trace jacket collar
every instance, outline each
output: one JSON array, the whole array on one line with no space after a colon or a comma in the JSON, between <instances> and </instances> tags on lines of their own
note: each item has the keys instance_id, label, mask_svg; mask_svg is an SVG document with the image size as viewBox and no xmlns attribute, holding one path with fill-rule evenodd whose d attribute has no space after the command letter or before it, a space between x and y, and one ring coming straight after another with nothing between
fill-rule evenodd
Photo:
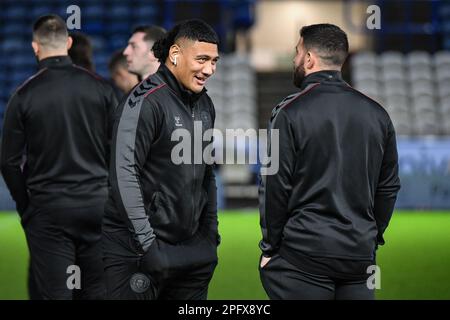
<instances>
[{"instance_id":1,"label":"jacket collar","mask_svg":"<svg viewBox=\"0 0 450 320\"><path fill-rule=\"evenodd\" d=\"M167 67L163 62L158 69L157 73L163 80L181 99L185 103L189 105L197 101L202 95L206 93L206 87L199 93L194 93L184 88L178 81L173 74Z\"/></svg>"},{"instance_id":2,"label":"jacket collar","mask_svg":"<svg viewBox=\"0 0 450 320\"><path fill-rule=\"evenodd\" d=\"M72 61L70 57L68 55L64 56L54 56L50 57L40 60L38 64L39 68L39 69L55 67L67 66L72 65Z\"/></svg>"},{"instance_id":3,"label":"jacket collar","mask_svg":"<svg viewBox=\"0 0 450 320\"><path fill-rule=\"evenodd\" d=\"M305 77L303 81L300 89L302 90L306 88L309 84L316 83L321 83L326 81L339 82L344 82L340 71L332 70L323 70L316 72L312 73Z\"/></svg>"}]
</instances>

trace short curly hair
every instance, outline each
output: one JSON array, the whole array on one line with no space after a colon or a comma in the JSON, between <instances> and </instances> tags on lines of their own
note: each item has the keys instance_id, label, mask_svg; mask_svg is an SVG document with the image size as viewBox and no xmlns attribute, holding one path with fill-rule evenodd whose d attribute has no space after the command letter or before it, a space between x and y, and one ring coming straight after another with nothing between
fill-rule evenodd
<instances>
[{"instance_id":1,"label":"short curly hair","mask_svg":"<svg viewBox=\"0 0 450 320\"><path fill-rule=\"evenodd\" d=\"M152 49L155 56L161 63L165 62L169 54L169 50L172 45L179 39L186 39L195 41L204 42L215 44L218 44L219 42L218 36L212 27L203 21L198 19L193 19L191 20L187 20L178 24L171 29L166 35L166 36L155 42Z\"/></svg>"}]
</instances>

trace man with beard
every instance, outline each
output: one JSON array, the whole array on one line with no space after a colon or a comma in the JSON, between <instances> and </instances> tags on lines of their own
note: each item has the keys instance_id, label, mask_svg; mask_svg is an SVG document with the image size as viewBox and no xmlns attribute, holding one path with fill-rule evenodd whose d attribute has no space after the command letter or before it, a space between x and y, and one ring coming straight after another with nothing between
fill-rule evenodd
<instances>
[{"instance_id":1,"label":"man with beard","mask_svg":"<svg viewBox=\"0 0 450 320\"><path fill-rule=\"evenodd\" d=\"M374 290L367 283L369 266L376 264L375 255L378 245L384 244L383 234L387 227L393 211L397 193L400 187L395 131L387 113L379 104L352 88L342 79L340 71L348 53L348 43L346 34L336 26L327 23L302 27L294 61L294 83L301 91L286 98L273 110L269 130L278 130L279 140L271 138L269 142L269 152L280 152L270 157L279 156L279 171L273 175L261 175L260 198L260 210L262 231L260 273L263 285L270 299L374 299Z\"/></svg>"}]
</instances>

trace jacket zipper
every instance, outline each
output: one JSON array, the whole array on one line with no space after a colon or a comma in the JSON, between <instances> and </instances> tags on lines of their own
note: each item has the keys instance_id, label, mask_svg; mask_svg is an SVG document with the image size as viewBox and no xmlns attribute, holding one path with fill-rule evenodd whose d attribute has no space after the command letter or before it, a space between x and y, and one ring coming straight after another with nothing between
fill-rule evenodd
<instances>
[{"instance_id":1,"label":"jacket zipper","mask_svg":"<svg viewBox=\"0 0 450 320\"><path fill-rule=\"evenodd\" d=\"M195 161L193 161L193 173L194 183L194 187L192 195L192 210L191 225L192 227L195 216L195 198L194 200L196 189L196 178L195 165ZM195 134L195 115L194 111L195 105L193 104L191 108L192 121L194 130L193 130ZM195 135L194 137L194 145L195 143ZM195 160L195 156L194 154L193 160Z\"/></svg>"}]
</instances>

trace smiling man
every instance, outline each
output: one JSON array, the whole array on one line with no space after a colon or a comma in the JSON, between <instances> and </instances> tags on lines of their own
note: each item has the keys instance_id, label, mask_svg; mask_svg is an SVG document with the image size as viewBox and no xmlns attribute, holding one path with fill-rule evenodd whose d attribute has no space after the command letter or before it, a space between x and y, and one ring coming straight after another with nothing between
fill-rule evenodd
<instances>
[{"instance_id":1,"label":"smiling man","mask_svg":"<svg viewBox=\"0 0 450 320\"><path fill-rule=\"evenodd\" d=\"M216 185L212 166L203 163L175 163L171 158L172 149L179 142L171 140L174 130L181 128L188 130L194 139L194 128L200 123L203 131L213 127L215 116L214 106L206 93L205 84L214 73L218 59L218 38L213 29L201 20L189 20L176 26L162 39L155 43L152 50L162 64L157 72L140 83L119 107L119 118L115 125L113 136L113 146L110 173L110 192L105 215L103 232L104 256L108 295L112 299L206 299L208 287L217 263L217 246L219 242L216 199ZM190 155L194 158L194 151L202 152L210 142L205 140L201 150L191 150Z\"/></svg>"}]
</instances>

